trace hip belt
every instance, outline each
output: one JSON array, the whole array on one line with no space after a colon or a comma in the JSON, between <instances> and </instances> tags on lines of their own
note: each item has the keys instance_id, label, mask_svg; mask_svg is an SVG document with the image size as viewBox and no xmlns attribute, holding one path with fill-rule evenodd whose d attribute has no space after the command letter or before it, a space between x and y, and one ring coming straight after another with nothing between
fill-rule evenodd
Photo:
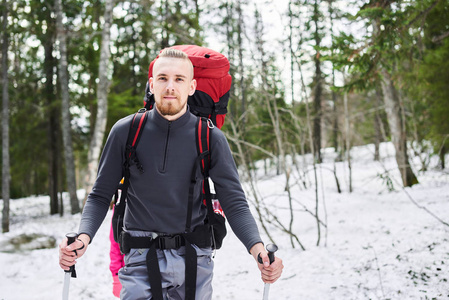
<instances>
[{"instance_id":1,"label":"hip belt","mask_svg":"<svg viewBox=\"0 0 449 300\"><path fill-rule=\"evenodd\" d=\"M186 299L195 300L195 293L197 270L197 253L192 244L194 244L200 248L212 247L213 243L210 232L211 228L209 225L202 225L195 228L194 232L183 233L179 234L168 234L150 233L149 236L139 237L132 236L128 231L123 231L120 235L120 249L122 253L127 254L133 248L141 249L145 248L149 249L146 258L146 262L152 294L155 300L163 300L161 278L156 249L178 249L182 246L186 246L185 265Z\"/></svg>"}]
</instances>

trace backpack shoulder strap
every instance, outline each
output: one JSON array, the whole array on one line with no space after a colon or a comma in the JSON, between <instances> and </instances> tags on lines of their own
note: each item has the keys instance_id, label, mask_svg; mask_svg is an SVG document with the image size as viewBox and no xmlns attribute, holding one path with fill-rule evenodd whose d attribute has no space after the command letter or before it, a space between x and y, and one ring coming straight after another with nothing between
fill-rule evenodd
<instances>
[{"instance_id":1,"label":"backpack shoulder strap","mask_svg":"<svg viewBox=\"0 0 449 300\"><path fill-rule=\"evenodd\" d=\"M208 119L203 117L197 117L195 136L198 155L192 170L187 210L186 219L186 232L191 232L191 224L193 204L193 193L196 180L196 172L198 167L200 168L203 176L202 187L202 195L207 208L207 216L209 220L213 219L213 208L209 182L210 154L210 140L211 136L210 131L214 126L212 122Z\"/></svg>"},{"instance_id":2,"label":"backpack shoulder strap","mask_svg":"<svg viewBox=\"0 0 449 300\"><path fill-rule=\"evenodd\" d=\"M206 177L209 177L210 161L210 129L214 127L210 120L200 116L198 123L196 131L197 141L197 150L201 160L201 164L200 165L202 174Z\"/></svg>"},{"instance_id":3,"label":"backpack shoulder strap","mask_svg":"<svg viewBox=\"0 0 449 300\"><path fill-rule=\"evenodd\" d=\"M189 192L186 220L186 227L185 231L187 234L191 234L191 224L193 204L193 192L196 180L196 171L199 166L203 175L203 190L206 181L208 186L208 178L210 163L210 154L209 150L210 140L210 129L208 125L209 119L198 117L195 130L197 149L198 155L192 171ZM186 300L191 300L195 299L195 292L197 272L197 256L196 251L192 246L188 238L185 239L186 247L186 261L185 272ZM207 207L213 208L209 190L209 194ZM209 211L208 208L208 218L210 219Z\"/></svg>"},{"instance_id":4,"label":"backpack shoulder strap","mask_svg":"<svg viewBox=\"0 0 449 300\"><path fill-rule=\"evenodd\" d=\"M136 149L142 133L143 129L148 117L148 111L145 109L140 109L134 116L131 122L125 148L125 161L122 167L122 171L123 177L119 187L121 191L120 201L115 204L113 219L113 233L115 242L119 242L121 233L123 229L123 218L126 205L127 192L129 185L129 181L130 173L129 168L132 160L134 161L137 167L142 174L144 172L143 167L140 163L136 154Z\"/></svg>"},{"instance_id":5,"label":"backpack shoulder strap","mask_svg":"<svg viewBox=\"0 0 449 300\"><path fill-rule=\"evenodd\" d=\"M143 168L138 159L136 153L137 146L140 140L141 134L142 132L148 117L148 111L144 108L138 111L134 116L132 120L128 135L125 152L125 168L128 168L132 159L136 164L141 173L143 173Z\"/></svg>"},{"instance_id":6,"label":"backpack shoulder strap","mask_svg":"<svg viewBox=\"0 0 449 300\"><path fill-rule=\"evenodd\" d=\"M129 185L129 181L130 173L129 168L131 164L131 160L135 162L137 167L142 174L144 172L143 167L140 162L137 156L136 151L142 132L148 117L148 111L145 109L140 109L134 116L131 123L128 135L125 151L125 160L123 168L123 175L124 179L122 191L122 195L121 199L125 197L126 198L127 189Z\"/></svg>"},{"instance_id":7,"label":"backpack shoulder strap","mask_svg":"<svg viewBox=\"0 0 449 300\"><path fill-rule=\"evenodd\" d=\"M211 190L209 172L211 164L211 139L212 135L211 133L214 125L210 119L204 118L200 118L197 128L197 140L199 155L201 171L203 176L203 183L202 200L203 198L207 209L207 217L206 215L207 222L211 227L210 231L212 239L212 245L213 249L219 249L221 246L222 240L226 234L226 228L224 225L224 216L220 206L217 200L213 200ZM213 201L217 201L218 206L216 210L220 212L215 212Z\"/></svg>"},{"instance_id":8,"label":"backpack shoulder strap","mask_svg":"<svg viewBox=\"0 0 449 300\"><path fill-rule=\"evenodd\" d=\"M211 120L203 117L202 116L199 120L197 128L197 144L200 162L201 171L203 175L203 190L204 198L206 203L207 211L207 215L210 222L214 222L214 211L212 201L212 196L210 188L209 177L209 172L211 161L211 151L210 147L211 137L211 130L214 126Z\"/></svg>"}]
</instances>

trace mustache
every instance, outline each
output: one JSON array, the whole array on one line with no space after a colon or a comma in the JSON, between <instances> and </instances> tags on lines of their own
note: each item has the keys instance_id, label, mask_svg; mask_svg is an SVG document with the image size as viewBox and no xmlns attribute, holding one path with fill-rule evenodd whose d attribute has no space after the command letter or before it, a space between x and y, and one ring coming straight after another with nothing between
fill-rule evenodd
<instances>
[{"instance_id":1,"label":"mustache","mask_svg":"<svg viewBox=\"0 0 449 300\"><path fill-rule=\"evenodd\" d=\"M178 95L174 92L176 91L165 91L163 94L163 96L176 96Z\"/></svg>"}]
</instances>

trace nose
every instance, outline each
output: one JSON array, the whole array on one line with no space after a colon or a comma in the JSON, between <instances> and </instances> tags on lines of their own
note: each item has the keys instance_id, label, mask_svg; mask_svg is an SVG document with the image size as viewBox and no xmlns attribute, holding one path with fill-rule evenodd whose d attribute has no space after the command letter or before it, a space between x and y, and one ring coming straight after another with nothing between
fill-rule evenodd
<instances>
[{"instance_id":1,"label":"nose","mask_svg":"<svg viewBox=\"0 0 449 300\"><path fill-rule=\"evenodd\" d=\"M167 92L171 92L174 91L174 86L173 82L174 84L173 80L168 80L166 88Z\"/></svg>"}]
</instances>

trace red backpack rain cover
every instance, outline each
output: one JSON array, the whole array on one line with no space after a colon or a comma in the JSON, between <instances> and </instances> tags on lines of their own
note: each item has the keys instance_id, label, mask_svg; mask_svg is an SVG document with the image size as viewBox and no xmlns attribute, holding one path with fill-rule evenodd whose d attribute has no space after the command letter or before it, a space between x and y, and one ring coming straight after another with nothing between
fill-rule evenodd
<instances>
[{"instance_id":1,"label":"red backpack rain cover","mask_svg":"<svg viewBox=\"0 0 449 300\"><path fill-rule=\"evenodd\" d=\"M186 53L189 57L194 67L194 77L197 82L197 87L193 96L189 96L188 103L191 112L195 115L211 119L218 128L221 128L224 122L228 104L232 79L229 73L230 65L229 61L223 54L207 48L194 45L178 45L169 48L177 49ZM144 98L146 108L151 109L154 103L154 98L147 88L148 95ZM149 78L153 76L152 72L154 63L158 57L151 62L149 69Z\"/></svg>"}]
</instances>

